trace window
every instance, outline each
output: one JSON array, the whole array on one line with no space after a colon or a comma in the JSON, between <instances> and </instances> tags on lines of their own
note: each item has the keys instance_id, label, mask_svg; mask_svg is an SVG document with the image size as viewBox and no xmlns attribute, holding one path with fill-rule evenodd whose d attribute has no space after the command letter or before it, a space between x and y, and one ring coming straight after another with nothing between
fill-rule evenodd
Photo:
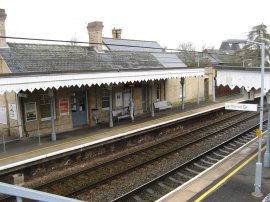
<instances>
[{"instance_id":1,"label":"window","mask_svg":"<svg viewBox=\"0 0 270 202\"><path fill-rule=\"evenodd\" d=\"M47 94L41 94L40 97L40 111L41 121L50 120L51 120L50 102L49 95ZM54 106L54 111L55 113L55 104ZM56 118L54 113L54 120Z\"/></svg>"},{"instance_id":2,"label":"window","mask_svg":"<svg viewBox=\"0 0 270 202\"><path fill-rule=\"evenodd\" d=\"M157 101L160 101L161 99L161 95L160 90L161 92L161 86L159 82L156 87L156 89Z\"/></svg>"},{"instance_id":3,"label":"window","mask_svg":"<svg viewBox=\"0 0 270 202\"><path fill-rule=\"evenodd\" d=\"M102 109L109 109L109 98L110 100L109 95L109 90L104 88L103 90L102 88Z\"/></svg>"},{"instance_id":4,"label":"window","mask_svg":"<svg viewBox=\"0 0 270 202\"><path fill-rule=\"evenodd\" d=\"M26 121L33 121L37 120L37 113L36 106L36 102L27 102L29 103L25 103L25 111Z\"/></svg>"},{"instance_id":5,"label":"window","mask_svg":"<svg viewBox=\"0 0 270 202\"><path fill-rule=\"evenodd\" d=\"M124 107L128 107L129 105L129 101L131 97L131 88L124 88Z\"/></svg>"}]
</instances>

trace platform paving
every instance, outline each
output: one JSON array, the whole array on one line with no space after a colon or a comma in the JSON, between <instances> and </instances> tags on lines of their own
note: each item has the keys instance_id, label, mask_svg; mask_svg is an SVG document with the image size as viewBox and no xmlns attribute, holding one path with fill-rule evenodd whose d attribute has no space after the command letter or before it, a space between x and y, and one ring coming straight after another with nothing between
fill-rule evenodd
<instances>
[{"instance_id":1,"label":"platform paving","mask_svg":"<svg viewBox=\"0 0 270 202\"><path fill-rule=\"evenodd\" d=\"M262 201L270 192L270 168L263 167L262 186L262 197L254 197L251 193L255 191L254 182L255 184L255 166L257 161L258 155L257 156L258 144L257 139L255 139L250 144L224 161L190 183L188 183L184 186L178 188L158 202L206 202L253 202ZM265 134L263 138L264 143L266 139L266 135ZM262 151L265 152L265 145Z\"/></svg>"},{"instance_id":2,"label":"platform paving","mask_svg":"<svg viewBox=\"0 0 270 202\"><path fill-rule=\"evenodd\" d=\"M251 193L255 190L254 186L255 176L255 167L257 160L257 156L239 171L231 177L228 181L224 183L214 191L201 200L197 200L198 195L199 196L213 186L214 184L219 182L222 178L217 179L214 183L201 192L199 192L193 199L189 200L191 201L214 202L261 202L270 192L270 168L263 167L262 186L261 190L262 194L262 197L256 197ZM233 171L232 169L229 173ZM270 202L270 197L268 201Z\"/></svg>"},{"instance_id":3,"label":"platform paving","mask_svg":"<svg viewBox=\"0 0 270 202\"><path fill-rule=\"evenodd\" d=\"M89 143L94 143L104 141L109 138L117 137L138 130L168 121L180 119L214 109L223 107L225 102L239 102L243 101L242 96L238 95L234 96L218 98L214 104L212 101L201 102L198 106L196 103L192 104L186 104L183 111L178 108L170 109L155 113L155 117L151 117L151 114L147 114L136 118L134 124L129 120L124 120L115 124L115 127L109 128L108 124L102 124L96 127L89 127L72 131L57 134L57 141L54 142L50 141L50 135L44 136L41 139L41 144L39 144L38 137L26 138L15 141L11 141L6 144L6 152L3 152L3 144L0 143L0 170L5 169L7 165L10 165L25 161L25 160L37 158L43 155L48 155L64 150Z\"/></svg>"}]
</instances>

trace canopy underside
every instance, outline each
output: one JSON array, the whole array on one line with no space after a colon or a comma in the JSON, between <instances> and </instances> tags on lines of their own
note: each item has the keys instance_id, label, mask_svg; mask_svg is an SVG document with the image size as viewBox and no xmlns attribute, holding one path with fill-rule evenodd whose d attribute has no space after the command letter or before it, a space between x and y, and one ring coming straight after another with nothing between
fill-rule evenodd
<instances>
[{"instance_id":1,"label":"canopy underside","mask_svg":"<svg viewBox=\"0 0 270 202\"><path fill-rule=\"evenodd\" d=\"M204 69L180 69L158 70L136 71L114 72L90 73L73 73L55 74L33 75L8 76L0 77L0 94L7 92L13 92L17 93L21 91L29 90L31 92L41 89L45 90L49 88L52 89L52 88L59 89L60 87L85 86L98 85L107 84L107 85L123 83L132 82L139 82L152 80L171 79L176 78L199 77L204 75Z\"/></svg>"},{"instance_id":2,"label":"canopy underside","mask_svg":"<svg viewBox=\"0 0 270 202\"><path fill-rule=\"evenodd\" d=\"M259 71L251 71L231 70L218 70L217 73L217 85L229 86L233 90L236 86L240 88L244 87L247 91L250 91L253 87L256 91L257 90L261 88L261 72ZM270 72L265 72L264 75L264 91L265 93L269 91L270 89Z\"/></svg>"}]
</instances>

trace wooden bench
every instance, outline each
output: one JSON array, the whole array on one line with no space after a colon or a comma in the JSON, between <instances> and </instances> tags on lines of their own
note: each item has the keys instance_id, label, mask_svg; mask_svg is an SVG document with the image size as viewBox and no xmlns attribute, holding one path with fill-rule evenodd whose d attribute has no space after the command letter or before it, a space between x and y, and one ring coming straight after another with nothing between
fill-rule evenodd
<instances>
[{"instance_id":1,"label":"wooden bench","mask_svg":"<svg viewBox=\"0 0 270 202\"><path fill-rule=\"evenodd\" d=\"M112 111L113 118L114 117L116 117L118 120L118 124L119 122L119 120L130 117L130 114L128 112L128 108L127 107L120 109L116 109Z\"/></svg>"},{"instance_id":2,"label":"wooden bench","mask_svg":"<svg viewBox=\"0 0 270 202\"><path fill-rule=\"evenodd\" d=\"M159 111L164 109L168 109L168 108L172 109L172 105L167 101L166 100L164 101L159 101L154 103L154 108L159 110Z\"/></svg>"}]
</instances>

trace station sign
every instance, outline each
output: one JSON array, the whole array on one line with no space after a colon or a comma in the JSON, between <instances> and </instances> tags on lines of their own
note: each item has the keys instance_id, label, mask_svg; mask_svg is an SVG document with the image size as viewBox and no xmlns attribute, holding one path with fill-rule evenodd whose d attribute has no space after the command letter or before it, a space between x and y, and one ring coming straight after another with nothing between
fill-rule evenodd
<instances>
[{"instance_id":1,"label":"station sign","mask_svg":"<svg viewBox=\"0 0 270 202\"><path fill-rule=\"evenodd\" d=\"M231 103L225 103L225 109L229 110L233 110L248 111L257 111L258 105L256 104L247 104Z\"/></svg>"}]
</instances>

